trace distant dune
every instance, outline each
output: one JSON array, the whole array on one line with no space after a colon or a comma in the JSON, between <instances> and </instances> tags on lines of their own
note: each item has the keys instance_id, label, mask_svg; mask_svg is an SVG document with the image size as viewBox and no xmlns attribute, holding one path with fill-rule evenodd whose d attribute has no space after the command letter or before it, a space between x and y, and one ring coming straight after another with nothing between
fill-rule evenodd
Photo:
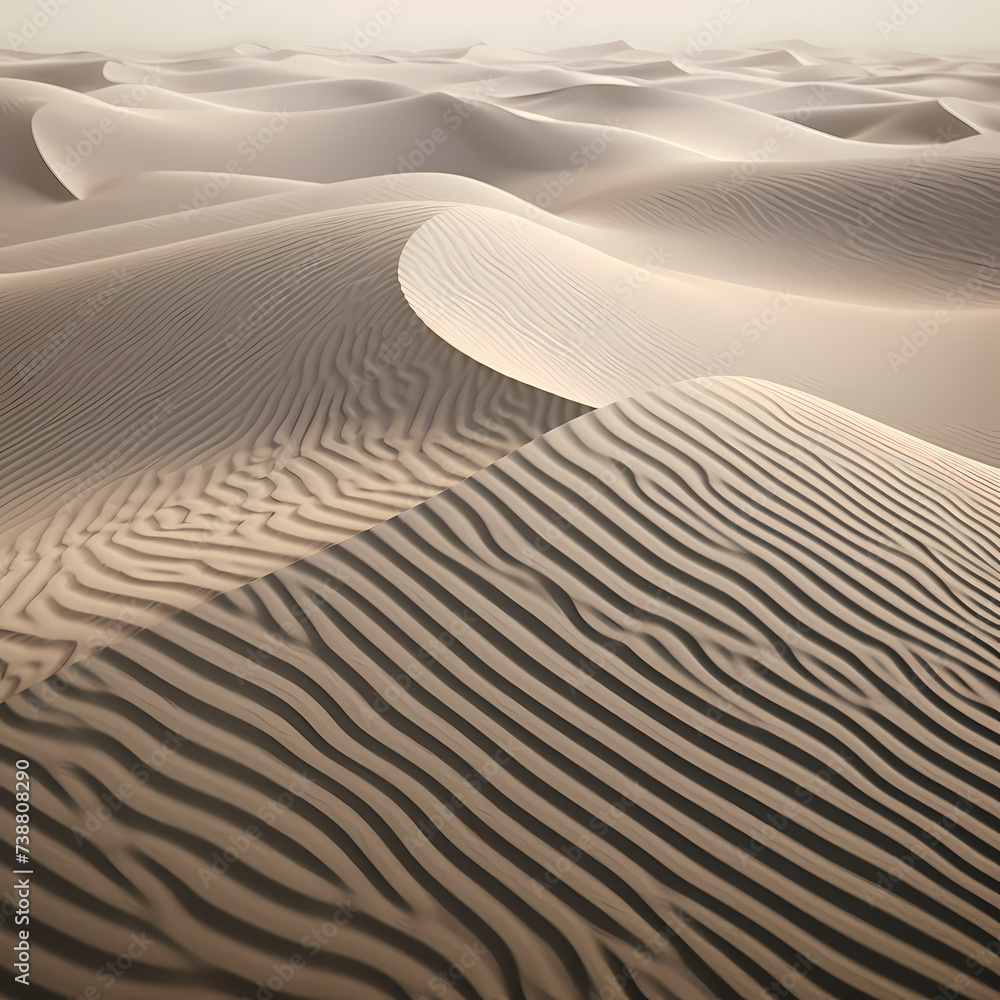
<instances>
[{"instance_id":1,"label":"distant dune","mask_svg":"<svg viewBox=\"0 0 1000 1000\"><path fill-rule=\"evenodd\" d=\"M928 57L890 49L857 53L791 41L765 46L652 53L618 42L539 54L481 45L420 53L275 50L259 45L151 58L126 53L0 54L0 715L3 746L31 767L32 987L40 998L402 1000L991 1000L1000 994L1000 410L997 320L1000 297L1000 57ZM0 902L4 969L12 964L10 895ZM120 977L100 972L141 942Z\"/></svg>"}]
</instances>

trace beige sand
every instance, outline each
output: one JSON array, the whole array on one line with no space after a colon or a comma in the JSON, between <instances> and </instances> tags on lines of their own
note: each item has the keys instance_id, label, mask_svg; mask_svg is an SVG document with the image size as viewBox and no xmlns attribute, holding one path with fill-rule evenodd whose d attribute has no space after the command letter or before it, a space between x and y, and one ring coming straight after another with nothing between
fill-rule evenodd
<instances>
[{"instance_id":1,"label":"beige sand","mask_svg":"<svg viewBox=\"0 0 1000 1000\"><path fill-rule=\"evenodd\" d=\"M964 963L995 933L997 784L997 580L1000 474L802 393L748 379L688 382L584 415L395 519L127 640L78 669L12 698L1 712L22 753L53 776L37 799L36 848L51 867L34 880L33 912L61 937L40 935L39 981L61 995L77 993L93 974L92 951L118 953L138 927L159 943L117 987L128 997L163 998L240 996L296 953L307 959L292 985L298 995L360 998L419 997L473 946L478 957L461 972L470 996L577 999L603 987L629 963L642 996L755 998L806 956L826 995L915 1000L965 974L969 999L990 1000L1000 979L985 963L975 977ZM102 818L99 790L125 783L128 800ZM329 923L321 946L302 942Z\"/></svg>"},{"instance_id":2,"label":"beige sand","mask_svg":"<svg viewBox=\"0 0 1000 1000\"><path fill-rule=\"evenodd\" d=\"M1000 652L1000 399L997 395L1000 57L830 50L795 41L665 55L616 43L541 54L493 47L370 55L246 46L188 54L0 54L0 666L0 743L33 764L33 983L54 997L109 991L94 973L144 934L156 942L114 985L113 1000L250 998L299 954L305 963L274 995L356 1000L507 1000L847 998L993 1000L1000 991L996 936Z\"/></svg>"}]
</instances>

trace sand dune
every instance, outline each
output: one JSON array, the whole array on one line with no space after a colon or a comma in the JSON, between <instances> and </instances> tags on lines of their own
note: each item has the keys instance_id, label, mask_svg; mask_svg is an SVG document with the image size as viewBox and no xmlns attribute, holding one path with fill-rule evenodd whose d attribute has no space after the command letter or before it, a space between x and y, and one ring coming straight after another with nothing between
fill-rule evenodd
<instances>
[{"instance_id":1,"label":"sand dune","mask_svg":"<svg viewBox=\"0 0 1000 1000\"><path fill-rule=\"evenodd\" d=\"M660 239L676 269L757 287L778 288L790 283L796 291L821 299L868 303L880 307L948 306L948 294L960 289L969 304L996 305L997 276L982 270L1000 250L996 227L1000 211L994 177L995 159L983 156L949 156L935 147L924 155L885 162L856 161L849 164L721 165L676 179L674 183L630 184L574 208L569 217L588 225L630 227Z\"/></svg>"},{"instance_id":2,"label":"sand dune","mask_svg":"<svg viewBox=\"0 0 1000 1000\"><path fill-rule=\"evenodd\" d=\"M1000 360L994 312L974 307L975 295L954 294L944 320L932 309L890 310L807 297L791 284L776 293L673 272L670 257L655 270L638 270L553 231L501 212L466 206L435 216L413 234L400 258L400 281L409 303L426 323L453 346L490 367L545 390L597 407L678 380L709 374L735 374L807 384L825 398L906 429L953 450L1000 463L1000 427L996 400L987 385ZM977 270L967 256L960 259L967 272L956 293L972 287L994 297L999 288L997 258L983 256ZM971 443L964 427L980 427L993 444ZM922 331L923 358L905 348ZM948 335L931 339L943 326Z\"/></svg>"},{"instance_id":3,"label":"sand dune","mask_svg":"<svg viewBox=\"0 0 1000 1000\"><path fill-rule=\"evenodd\" d=\"M970 127L982 132L986 131L995 132L1000 131L1000 109L994 103L957 98L952 98L941 102L944 108L964 122Z\"/></svg>"},{"instance_id":4,"label":"sand dune","mask_svg":"<svg viewBox=\"0 0 1000 1000\"><path fill-rule=\"evenodd\" d=\"M108 992L94 973L144 935L155 942L114 985L113 1000L255 997L421 1000L758 1000L992 1000L1000 991L993 943L1000 912L998 757L1000 666L1000 402L998 395L1000 56L827 49L794 38L763 47L700 43L666 54L612 42L539 54L480 43L422 52L275 48L256 43L189 53L0 54L0 724L4 748L32 761L32 989L47 1000ZM9 895L0 899L3 966L11 964Z\"/></svg>"},{"instance_id":5,"label":"sand dune","mask_svg":"<svg viewBox=\"0 0 1000 1000\"><path fill-rule=\"evenodd\" d=\"M585 408L519 384L477 364L428 331L407 306L396 280L397 257L407 237L436 210L426 205L362 207L267 224L86 264L8 277L5 290L4 461L0 537L6 560L0 586L0 631L8 694L96 643L244 582L323 545L339 540L445 488Z\"/></svg>"},{"instance_id":6,"label":"sand dune","mask_svg":"<svg viewBox=\"0 0 1000 1000\"><path fill-rule=\"evenodd\" d=\"M137 929L161 942L120 985L123 997L239 997L296 953L307 959L294 984L295 996L417 997L473 948L458 981L465 997L579 998L610 984L629 966L634 996L758 998L802 959L810 996L916 1000L969 970L967 955L987 956L961 995L988 1000L1000 986L989 952L998 908L996 735L1000 624L996 606L1000 475L791 389L726 377L686 383L579 417L409 513L127 640L56 684L41 684L9 700L1 715L20 752L35 761L38 848L52 862L34 881L33 913L45 924L44 986L61 995L79 990L103 955L117 953ZM126 782L128 798L102 823L100 792Z\"/></svg>"},{"instance_id":7,"label":"sand dune","mask_svg":"<svg viewBox=\"0 0 1000 1000\"><path fill-rule=\"evenodd\" d=\"M24 81L35 81L73 90L87 90L101 86L105 82L104 71L108 61L105 56L95 53L80 52L74 53L62 53L50 56L20 51L0 50L0 77L13 78Z\"/></svg>"},{"instance_id":8,"label":"sand dune","mask_svg":"<svg viewBox=\"0 0 1000 1000\"><path fill-rule=\"evenodd\" d=\"M4 142L0 150L0 191L6 204L11 205L14 216L28 208L35 211L51 203L70 200L67 192L48 169L38 150L31 133L31 122L35 113L64 91L46 83L0 78L0 108L3 114Z\"/></svg>"},{"instance_id":9,"label":"sand dune","mask_svg":"<svg viewBox=\"0 0 1000 1000\"><path fill-rule=\"evenodd\" d=\"M617 126L532 119L492 105L476 106L440 92L366 105L309 112L214 110L195 115L188 112L121 108L112 119L105 103L77 95L74 100L42 107L32 119L32 131L42 156L69 191L80 198L127 174L156 169L217 171L321 182L408 171L430 160L435 170L472 176L520 195L535 194L539 172L558 172L594 146L593 168L580 178L574 194L593 192L611 172L628 175L637 163L666 169L680 162L697 161L701 154L650 136L610 131ZM70 153L85 134L101 127L102 122L110 123L103 140L76 167ZM328 154L330 141L336 142L337 156ZM598 163L597 149L606 154Z\"/></svg>"},{"instance_id":10,"label":"sand dune","mask_svg":"<svg viewBox=\"0 0 1000 1000\"><path fill-rule=\"evenodd\" d=\"M487 185L452 175L419 174L405 178L390 176L321 184L287 184L292 190L258 195L236 184L240 179L256 185L265 178L233 178L219 195L196 201L193 196L203 191L212 177L201 172L159 172L136 176L113 186L102 195L72 203L73 213L67 211L50 220L54 231L23 242L11 241L0 249L0 272L10 273L61 267L184 242L273 221L326 213L334 209L408 201L472 203L509 210L523 209L523 201ZM107 217L116 207L121 218L94 229L84 224L101 212ZM143 214L160 202L171 211L161 216ZM566 223L569 232L591 234L591 228ZM238 187L230 201L230 196L229 186Z\"/></svg>"},{"instance_id":11,"label":"sand dune","mask_svg":"<svg viewBox=\"0 0 1000 1000\"><path fill-rule=\"evenodd\" d=\"M214 104L253 110L276 111L308 111L328 108L356 106L416 96L420 90L402 84L372 80L306 80L255 88L242 88L201 94L204 100Z\"/></svg>"},{"instance_id":12,"label":"sand dune","mask_svg":"<svg viewBox=\"0 0 1000 1000\"><path fill-rule=\"evenodd\" d=\"M899 125L889 138L863 137L869 147L863 151L843 138L862 139L862 135L843 135L823 128L822 108L810 112L806 124L800 124L796 117L807 117L800 108L787 113L787 125L779 128L771 115L747 106L741 107L718 98L654 88L594 85L518 99L515 105L553 118L597 122L613 118L629 129L651 135L717 159L739 160L746 152L780 136L768 157L769 162L825 161L869 156L898 155L898 150L884 148L887 143L908 142L919 145L938 140L938 129L950 125L960 127L955 139L980 133L937 106L922 108L912 116L924 128L911 127L911 138L899 138ZM704 125L712 121L711 130Z\"/></svg>"},{"instance_id":13,"label":"sand dune","mask_svg":"<svg viewBox=\"0 0 1000 1000\"><path fill-rule=\"evenodd\" d=\"M809 127L836 136L869 142L909 144L932 143L947 135L954 139L970 137L981 132L936 101L920 102L877 104L863 104L858 107L819 108L809 116ZM799 112L793 110L786 116L796 122Z\"/></svg>"}]
</instances>

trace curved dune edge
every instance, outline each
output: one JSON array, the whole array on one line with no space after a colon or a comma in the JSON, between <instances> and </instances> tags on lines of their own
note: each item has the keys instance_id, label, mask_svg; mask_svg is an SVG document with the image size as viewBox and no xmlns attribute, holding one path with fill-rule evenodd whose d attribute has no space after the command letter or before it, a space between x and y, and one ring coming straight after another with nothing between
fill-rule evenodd
<instances>
[{"instance_id":1,"label":"curved dune edge","mask_svg":"<svg viewBox=\"0 0 1000 1000\"><path fill-rule=\"evenodd\" d=\"M607 291L612 267L627 273L624 263L510 214L463 205L442 212L436 225L422 225L408 240L399 258L399 283L413 311L450 344L491 367L531 384L593 406L605 405L648 388L690 378L706 370L710 355L690 340L656 324Z\"/></svg>"},{"instance_id":2,"label":"curved dune edge","mask_svg":"<svg viewBox=\"0 0 1000 1000\"><path fill-rule=\"evenodd\" d=\"M295 981L301 995L412 997L466 955L462 985L469 997L578 1000L630 967L636 996L758 998L803 958L821 995L916 1000L965 974L969 1000L988 1000L1000 987L1000 975L988 959L970 977L967 956L987 953L996 926L1000 634L1000 473L793 390L749 379L719 378L679 384L576 418L410 512L166 622L10 700L0 711L17 753L33 760L35 849L48 863L33 879L32 914L48 928L33 965L41 987L75 996L104 954L116 954L137 930L162 943L131 970L149 1000L164 1000L196 981L200 1000L242 995L321 934ZM102 819L102 789L118 789L137 760L145 775ZM212 864L227 849L239 860Z\"/></svg>"},{"instance_id":3,"label":"curved dune edge","mask_svg":"<svg viewBox=\"0 0 1000 1000\"><path fill-rule=\"evenodd\" d=\"M241 187L232 201L211 204L202 191L213 193L220 187L211 176L200 172L156 172L135 176L75 205L76 218L59 218L69 228L25 241L0 246L0 274L46 270L114 257L127 258L131 254L280 220L366 205L414 202L466 204L501 210L533 220L577 240L641 262L648 256L648 238L644 233L578 223L532 207L530 203L489 184L450 173L393 174L322 184L300 185L291 190L259 194ZM112 211L119 217L100 226L82 225ZM255 186L262 178L233 178L226 183L240 188L240 180ZM152 207L162 204L171 211L159 216L148 214Z\"/></svg>"},{"instance_id":4,"label":"curved dune edge","mask_svg":"<svg viewBox=\"0 0 1000 1000\"><path fill-rule=\"evenodd\" d=\"M62 269L56 280L36 271L8 277L2 334L7 350L1 380L5 454L0 495L0 658L5 665L0 694L6 696L94 649L112 644L128 633L351 535L426 499L587 408L513 381L468 359L425 328L405 303L395 275L400 249L413 230L446 204L367 205L268 223L181 244Z\"/></svg>"},{"instance_id":5,"label":"curved dune edge","mask_svg":"<svg viewBox=\"0 0 1000 1000\"><path fill-rule=\"evenodd\" d=\"M68 93L61 88L42 81L29 79L6 79L0 74L0 127L4 140L0 148L0 194L8 207L7 214L13 216L20 212L37 212L51 205L60 205L72 201L71 193L50 168L48 163L38 149L32 131L32 124L35 114L50 103L61 99Z\"/></svg>"},{"instance_id":6,"label":"curved dune edge","mask_svg":"<svg viewBox=\"0 0 1000 1000\"><path fill-rule=\"evenodd\" d=\"M436 215L413 233L399 258L399 281L408 302L425 323L458 350L513 378L592 406L601 406L672 382L709 375L747 375L796 386L925 438L940 446L1000 465L1000 411L984 380L1000 361L993 310L976 308L965 295L941 321L941 311L878 308L799 295L793 285L768 290L716 281L672 270L670 253L648 268L638 268L557 232L497 210L462 205ZM998 282L1000 261L982 265L964 288L981 290Z\"/></svg>"}]
</instances>

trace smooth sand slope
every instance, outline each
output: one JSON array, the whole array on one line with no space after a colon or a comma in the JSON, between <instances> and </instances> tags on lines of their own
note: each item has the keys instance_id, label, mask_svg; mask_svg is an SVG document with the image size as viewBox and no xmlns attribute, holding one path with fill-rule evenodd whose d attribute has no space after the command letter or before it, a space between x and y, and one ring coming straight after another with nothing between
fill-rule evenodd
<instances>
[{"instance_id":1,"label":"smooth sand slope","mask_svg":"<svg viewBox=\"0 0 1000 1000\"><path fill-rule=\"evenodd\" d=\"M402 516L129 639L91 661L10 699L1 712L8 740L34 764L35 849L47 864L33 879L39 984L54 995L76 995L137 930L157 942L115 989L125 998L244 996L296 954L305 958L286 995L368 998L429 996L457 962L456 996L578 1000L626 975L627 996L755 999L797 967L797 997L918 999L964 974L963 999L989 1000L1000 988L1000 967L988 951L1000 912L997 787L1000 475L807 395L753 380L725 378L685 383L583 415Z\"/></svg>"},{"instance_id":2,"label":"smooth sand slope","mask_svg":"<svg viewBox=\"0 0 1000 1000\"><path fill-rule=\"evenodd\" d=\"M400 259L400 281L410 304L427 324L455 347L492 368L546 390L596 406L685 378L724 374L750 375L808 388L827 399L915 433L945 447L994 462L1000 461L1000 406L990 387L1000 362L995 310L982 307L1000 291L1000 262L983 254L978 265L957 247L950 253L939 245L938 257L947 257L963 279L937 308L892 309L803 295L791 281L777 292L672 271L670 252L653 251L661 266L641 269L509 213L463 205L433 218L411 236Z\"/></svg>"}]
</instances>

